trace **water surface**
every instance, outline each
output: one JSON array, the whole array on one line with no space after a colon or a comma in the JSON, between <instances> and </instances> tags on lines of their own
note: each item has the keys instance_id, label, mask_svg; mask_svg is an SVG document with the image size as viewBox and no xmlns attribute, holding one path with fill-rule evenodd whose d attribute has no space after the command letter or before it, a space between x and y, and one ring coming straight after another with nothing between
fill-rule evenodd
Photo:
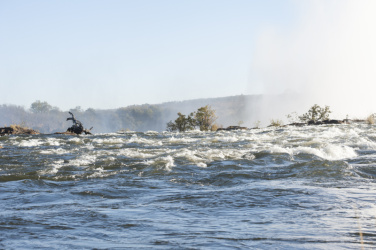
<instances>
[{"instance_id":1,"label":"water surface","mask_svg":"<svg viewBox=\"0 0 376 250\"><path fill-rule=\"evenodd\" d=\"M94 248L98 249L135 248L172 249L293 249L355 249L376 247L376 208L375 204L376 150L376 127L361 124L354 125L271 128L241 131L169 133L148 132L144 133L106 134L87 136L46 135L0 137L0 218L0 248L13 249L53 248L66 249Z\"/></svg>"}]
</instances>

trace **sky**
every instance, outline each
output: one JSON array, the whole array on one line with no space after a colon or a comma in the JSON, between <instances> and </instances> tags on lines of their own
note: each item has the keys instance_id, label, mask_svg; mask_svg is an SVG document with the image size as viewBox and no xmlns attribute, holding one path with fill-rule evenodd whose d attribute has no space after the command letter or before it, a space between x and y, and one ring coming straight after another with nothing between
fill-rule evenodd
<instances>
[{"instance_id":1,"label":"sky","mask_svg":"<svg viewBox=\"0 0 376 250\"><path fill-rule=\"evenodd\" d=\"M1 89L9 89L0 93L0 103L23 105L27 107L36 100L46 101L52 105L65 109L80 106L84 108L116 108L135 104L154 103L245 94L262 93L264 87L260 84L249 87L253 51L256 35L261 27L269 22L287 26L294 14L292 4L287 1L248 1L194 0L184 1L148 0L134 1L118 0L95 1L90 0L66 1L17 0L13 1L0 0L0 79Z\"/></svg>"},{"instance_id":2,"label":"sky","mask_svg":"<svg viewBox=\"0 0 376 250\"><path fill-rule=\"evenodd\" d=\"M153 104L165 102L248 94L278 95L285 93L294 93L305 97L298 99L306 101L293 104L299 109L313 104L330 105L341 114L358 112L367 113L376 112L375 92L376 73L376 0L352 0L267 0L263 1L251 0L188 0L142 0L138 1L114 0L99 1L95 0L62 1L40 0L0 0L0 104L13 104L28 107L38 99L65 110L76 107L106 109L117 108L135 104ZM283 104L267 102L264 108L266 113L272 109L282 111Z\"/></svg>"}]
</instances>

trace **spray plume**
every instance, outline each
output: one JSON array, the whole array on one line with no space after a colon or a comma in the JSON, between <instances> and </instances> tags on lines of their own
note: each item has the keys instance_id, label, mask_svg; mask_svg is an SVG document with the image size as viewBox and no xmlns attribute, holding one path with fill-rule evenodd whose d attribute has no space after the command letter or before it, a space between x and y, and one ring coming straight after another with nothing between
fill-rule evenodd
<instances>
[{"instance_id":1,"label":"spray plume","mask_svg":"<svg viewBox=\"0 0 376 250\"><path fill-rule=\"evenodd\" d=\"M316 103L320 105L330 105L334 118L342 118L346 116L362 118L376 111L376 98L374 97L376 88L376 26L376 1L369 0L355 1L295 1L300 13L299 20L291 31L281 31L274 27L264 28L257 41L253 70L259 80L264 86L266 96L281 94L287 92L294 95L281 100L266 97L262 106L263 117L279 115L294 112L306 112L310 106Z\"/></svg>"}]
</instances>

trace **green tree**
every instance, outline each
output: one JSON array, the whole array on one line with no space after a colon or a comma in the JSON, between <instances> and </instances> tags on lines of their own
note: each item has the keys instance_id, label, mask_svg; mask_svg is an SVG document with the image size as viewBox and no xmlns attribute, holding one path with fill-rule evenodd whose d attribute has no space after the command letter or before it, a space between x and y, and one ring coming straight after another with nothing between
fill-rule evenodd
<instances>
[{"instance_id":1,"label":"green tree","mask_svg":"<svg viewBox=\"0 0 376 250\"><path fill-rule=\"evenodd\" d=\"M194 113L192 113L189 115L187 117L179 112L178 115L178 117L174 122L170 121L167 125L167 130L173 132L171 131L176 131L183 132L189 130L191 130L195 128L196 121L194 118Z\"/></svg>"},{"instance_id":2,"label":"green tree","mask_svg":"<svg viewBox=\"0 0 376 250\"><path fill-rule=\"evenodd\" d=\"M208 105L205 106L200 108L196 111L195 116L196 123L198 127L199 127L201 131L206 131L210 130L217 118L217 117L215 114L215 110L214 110Z\"/></svg>"},{"instance_id":3,"label":"green tree","mask_svg":"<svg viewBox=\"0 0 376 250\"><path fill-rule=\"evenodd\" d=\"M215 114L215 110L214 110L209 106L207 105L204 107L199 108L196 112L192 112L190 115L186 116L180 113L179 111L178 116L178 117L174 122L170 121L167 125L167 130L170 131L177 131L182 132L193 129L197 126L199 127L201 131L207 131L212 130L213 125L217 118Z\"/></svg>"},{"instance_id":4,"label":"green tree","mask_svg":"<svg viewBox=\"0 0 376 250\"><path fill-rule=\"evenodd\" d=\"M31 112L36 113L46 113L52 110L52 106L46 102L41 102L40 100L36 100L38 101L33 102L30 107Z\"/></svg>"},{"instance_id":5,"label":"green tree","mask_svg":"<svg viewBox=\"0 0 376 250\"><path fill-rule=\"evenodd\" d=\"M299 117L300 120L304 122L313 121L315 122L320 121L328 120L329 119L329 115L331 112L329 106L321 107L318 105L316 104L310 108L307 113L306 113Z\"/></svg>"}]
</instances>

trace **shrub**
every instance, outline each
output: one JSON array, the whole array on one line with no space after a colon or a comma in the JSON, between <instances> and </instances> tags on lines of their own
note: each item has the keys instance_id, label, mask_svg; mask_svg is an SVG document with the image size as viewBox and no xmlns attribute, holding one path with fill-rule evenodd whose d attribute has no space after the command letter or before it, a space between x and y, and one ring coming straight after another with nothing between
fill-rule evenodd
<instances>
[{"instance_id":1,"label":"shrub","mask_svg":"<svg viewBox=\"0 0 376 250\"><path fill-rule=\"evenodd\" d=\"M375 114L370 114L372 115L368 116L366 120L367 124L371 125L375 124Z\"/></svg>"},{"instance_id":2,"label":"shrub","mask_svg":"<svg viewBox=\"0 0 376 250\"><path fill-rule=\"evenodd\" d=\"M270 126L277 127L283 126L283 122L281 120L275 119L277 120L272 119L271 122Z\"/></svg>"},{"instance_id":3,"label":"shrub","mask_svg":"<svg viewBox=\"0 0 376 250\"><path fill-rule=\"evenodd\" d=\"M197 126L199 127L201 131L206 131L211 130L212 125L213 125L217 118L217 117L215 114L215 110L213 110L210 106L206 105L206 106L200 108L196 111L195 116Z\"/></svg>"},{"instance_id":4,"label":"shrub","mask_svg":"<svg viewBox=\"0 0 376 250\"><path fill-rule=\"evenodd\" d=\"M178 118L175 121L175 122L170 121L167 125L167 131L173 132L174 131L185 132L183 131L191 130L195 128L196 121L193 116L194 114L192 113L187 117L179 112L178 114Z\"/></svg>"},{"instance_id":5,"label":"shrub","mask_svg":"<svg viewBox=\"0 0 376 250\"><path fill-rule=\"evenodd\" d=\"M306 113L299 117L300 120L304 122L313 121L315 122L320 121L328 120L329 119L329 115L331 112L329 106L321 107L316 104L310 108L307 113Z\"/></svg>"},{"instance_id":6,"label":"shrub","mask_svg":"<svg viewBox=\"0 0 376 250\"><path fill-rule=\"evenodd\" d=\"M218 126L219 125L215 124L211 126L211 131L217 131L218 127Z\"/></svg>"},{"instance_id":7,"label":"shrub","mask_svg":"<svg viewBox=\"0 0 376 250\"><path fill-rule=\"evenodd\" d=\"M199 127L201 131L207 131L216 129L214 123L217 118L215 114L215 110L211 109L211 107L207 105L204 107L199 108L196 112L194 112L187 116L187 117L179 112L178 114L178 118L173 122L171 121L167 123L167 131L177 131L182 132L193 129L197 126Z\"/></svg>"}]
</instances>

